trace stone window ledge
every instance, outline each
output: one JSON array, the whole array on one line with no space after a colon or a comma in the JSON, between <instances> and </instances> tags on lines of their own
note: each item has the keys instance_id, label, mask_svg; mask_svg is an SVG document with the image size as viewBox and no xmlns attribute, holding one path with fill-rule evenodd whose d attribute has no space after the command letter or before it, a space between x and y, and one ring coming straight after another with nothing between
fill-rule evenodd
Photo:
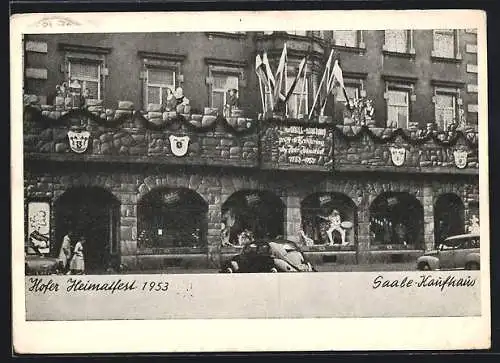
<instances>
[{"instance_id":1,"label":"stone window ledge","mask_svg":"<svg viewBox=\"0 0 500 363\"><path fill-rule=\"evenodd\" d=\"M205 32L205 33L209 39L213 39L213 37L217 37L231 39L245 39L248 35L244 32L239 33L223 32Z\"/></svg>"},{"instance_id":2,"label":"stone window ledge","mask_svg":"<svg viewBox=\"0 0 500 363\"><path fill-rule=\"evenodd\" d=\"M452 63L461 63L463 59L462 58L460 55L456 55L458 56L452 58L448 57L443 57L435 55L433 55L432 54L431 59L433 62Z\"/></svg>"},{"instance_id":3,"label":"stone window ledge","mask_svg":"<svg viewBox=\"0 0 500 363\"><path fill-rule=\"evenodd\" d=\"M363 54L366 53L366 47L362 46L354 47L344 46L336 45L331 46L336 50L341 51L355 53Z\"/></svg>"},{"instance_id":4,"label":"stone window ledge","mask_svg":"<svg viewBox=\"0 0 500 363\"><path fill-rule=\"evenodd\" d=\"M399 52L388 50L383 50L383 54L386 56L390 56L404 58L411 59L415 59L416 55L415 50L413 49L408 52Z\"/></svg>"}]
</instances>

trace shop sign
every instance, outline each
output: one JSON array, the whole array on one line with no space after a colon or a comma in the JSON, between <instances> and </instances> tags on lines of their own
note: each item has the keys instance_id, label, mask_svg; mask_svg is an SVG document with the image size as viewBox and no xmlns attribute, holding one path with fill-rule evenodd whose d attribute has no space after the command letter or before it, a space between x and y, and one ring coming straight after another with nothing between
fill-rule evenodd
<instances>
[{"instance_id":1,"label":"shop sign","mask_svg":"<svg viewBox=\"0 0 500 363\"><path fill-rule=\"evenodd\" d=\"M180 136L171 135L169 138L172 153L176 156L179 157L185 156L188 150L188 147L190 139L189 136L185 136L179 137Z\"/></svg>"},{"instance_id":2,"label":"shop sign","mask_svg":"<svg viewBox=\"0 0 500 363\"><path fill-rule=\"evenodd\" d=\"M49 253L50 247L50 240L49 236L50 232L50 204L47 202L29 202L28 207L28 235L32 247L36 247L41 253L45 254Z\"/></svg>"},{"instance_id":3,"label":"shop sign","mask_svg":"<svg viewBox=\"0 0 500 363\"><path fill-rule=\"evenodd\" d=\"M465 168L467 164L467 158L468 154L467 151L461 150L455 150L453 153L454 157L454 161L456 166L461 169Z\"/></svg>"},{"instance_id":4,"label":"shop sign","mask_svg":"<svg viewBox=\"0 0 500 363\"><path fill-rule=\"evenodd\" d=\"M248 194L250 195L246 195L246 197L245 197L248 204L249 205L251 205L257 203L260 199L259 195L257 194Z\"/></svg>"},{"instance_id":5,"label":"shop sign","mask_svg":"<svg viewBox=\"0 0 500 363\"><path fill-rule=\"evenodd\" d=\"M390 147L391 157L392 163L396 166L401 166L404 164L406 156L406 149L403 147L398 148L392 147Z\"/></svg>"},{"instance_id":6,"label":"shop sign","mask_svg":"<svg viewBox=\"0 0 500 363\"><path fill-rule=\"evenodd\" d=\"M69 143L71 150L77 153L82 153L86 151L89 143L90 136L90 132L86 131L71 131L73 130L69 131L67 135L69 140Z\"/></svg>"},{"instance_id":7,"label":"shop sign","mask_svg":"<svg viewBox=\"0 0 500 363\"><path fill-rule=\"evenodd\" d=\"M319 202L321 206L322 206L330 202L331 200L331 196L329 195L323 195L325 196L320 196L319 198Z\"/></svg>"},{"instance_id":8,"label":"shop sign","mask_svg":"<svg viewBox=\"0 0 500 363\"><path fill-rule=\"evenodd\" d=\"M163 195L163 199L166 204L171 204L176 202L179 201L180 197L178 192L172 192Z\"/></svg>"},{"instance_id":9,"label":"shop sign","mask_svg":"<svg viewBox=\"0 0 500 363\"><path fill-rule=\"evenodd\" d=\"M279 126L277 130L278 138L277 143L280 160L290 164L307 165L324 165L330 160L331 138L331 134L326 128L322 128L299 126Z\"/></svg>"}]
</instances>

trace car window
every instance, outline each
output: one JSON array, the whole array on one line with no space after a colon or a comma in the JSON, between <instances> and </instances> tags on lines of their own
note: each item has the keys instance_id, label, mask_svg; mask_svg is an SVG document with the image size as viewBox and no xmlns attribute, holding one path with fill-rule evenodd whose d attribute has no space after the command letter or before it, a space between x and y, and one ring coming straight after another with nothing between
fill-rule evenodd
<instances>
[{"instance_id":1,"label":"car window","mask_svg":"<svg viewBox=\"0 0 500 363\"><path fill-rule=\"evenodd\" d=\"M467 241L467 247L465 248L471 249L475 248L479 248L480 244L479 243L479 238L472 238Z\"/></svg>"},{"instance_id":2,"label":"car window","mask_svg":"<svg viewBox=\"0 0 500 363\"><path fill-rule=\"evenodd\" d=\"M458 249L460 244L460 240L453 239L455 240L445 240L442 245L442 250L451 250Z\"/></svg>"}]
</instances>

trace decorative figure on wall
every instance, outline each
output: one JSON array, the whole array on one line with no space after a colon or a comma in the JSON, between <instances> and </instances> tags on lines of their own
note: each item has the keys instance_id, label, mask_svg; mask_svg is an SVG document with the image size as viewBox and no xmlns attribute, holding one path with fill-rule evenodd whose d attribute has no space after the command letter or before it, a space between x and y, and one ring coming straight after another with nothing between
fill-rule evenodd
<instances>
[{"instance_id":1,"label":"decorative figure on wall","mask_svg":"<svg viewBox=\"0 0 500 363\"><path fill-rule=\"evenodd\" d=\"M190 109L190 102L188 98L184 96L182 87L178 87L176 90L174 95L176 99L176 112L180 114L182 114L189 113Z\"/></svg>"},{"instance_id":2,"label":"decorative figure on wall","mask_svg":"<svg viewBox=\"0 0 500 363\"><path fill-rule=\"evenodd\" d=\"M453 152L455 165L460 169L464 169L467 165L467 158L468 154L466 150L456 150Z\"/></svg>"},{"instance_id":3,"label":"decorative figure on wall","mask_svg":"<svg viewBox=\"0 0 500 363\"><path fill-rule=\"evenodd\" d=\"M170 135L169 140L171 148L172 153L176 156L181 157L186 155L187 153L190 139L188 135L180 137L174 135Z\"/></svg>"},{"instance_id":4,"label":"decorative figure on wall","mask_svg":"<svg viewBox=\"0 0 500 363\"><path fill-rule=\"evenodd\" d=\"M238 92L238 90L234 89L229 89L227 92L226 99L226 103L224 107L224 111L223 113L225 117L231 117L231 111L234 109L239 107Z\"/></svg>"},{"instance_id":5,"label":"decorative figure on wall","mask_svg":"<svg viewBox=\"0 0 500 363\"><path fill-rule=\"evenodd\" d=\"M164 97L163 98L163 104L164 110L168 112L177 110L176 109L177 104L177 100L172 91L170 88L166 88Z\"/></svg>"},{"instance_id":6,"label":"decorative figure on wall","mask_svg":"<svg viewBox=\"0 0 500 363\"><path fill-rule=\"evenodd\" d=\"M67 135L69 140L69 144L72 151L80 154L86 151L88 147L90 136L90 131L83 131L79 129L74 129L68 131Z\"/></svg>"},{"instance_id":7,"label":"decorative figure on wall","mask_svg":"<svg viewBox=\"0 0 500 363\"><path fill-rule=\"evenodd\" d=\"M396 166L401 166L404 164L406 156L406 149L403 147L395 148L397 147L390 147L391 157L392 163Z\"/></svg>"}]
</instances>

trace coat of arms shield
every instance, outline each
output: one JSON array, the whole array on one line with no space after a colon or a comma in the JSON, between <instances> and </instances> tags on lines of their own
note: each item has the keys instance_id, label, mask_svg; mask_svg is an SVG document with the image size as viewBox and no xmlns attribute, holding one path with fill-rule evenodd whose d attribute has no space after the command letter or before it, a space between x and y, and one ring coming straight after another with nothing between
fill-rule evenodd
<instances>
[{"instance_id":1,"label":"coat of arms shield","mask_svg":"<svg viewBox=\"0 0 500 363\"><path fill-rule=\"evenodd\" d=\"M456 166L461 169L465 168L467 165L467 151L463 150L455 150L453 153L454 157L454 161Z\"/></svg>"},{"instance_id":2,"label":"coat of arms shield","mask_svg":"<svg viewBox=\"0 0 500 363\"><path fill-rule=\"evenodd\" d=\"M185 136L179 137L180 136L171 135L169 138L172 153L176 156L181 157L185 155L186 155L188 148L190 139L189 136Z\"/></svg>"},{"instance_id":3,"label":"coat of arms shield","mask_svg":"<svg viewBox=\"0 0 500 363\"><path fill-rule=\"evenodd\" d=\"M403 147L395 148L397 147L390 147L391 157L392 163L396 166L400 166L404 164L406 155L406 149Z\"/></svg>"},{"instance_id":4,"label":"coat of arms shield","mask_svg":"<svg viewBox=\"0 0 500 363\"><path fill-rule=\"evenodd\" d=\"M70 130L72 131L68 131L68 135L69 143L71 150L77 153L82 153L86 151L89 143L90 136L90 132L88 131L74 131Z\"/></svg>"}]
</instances>

